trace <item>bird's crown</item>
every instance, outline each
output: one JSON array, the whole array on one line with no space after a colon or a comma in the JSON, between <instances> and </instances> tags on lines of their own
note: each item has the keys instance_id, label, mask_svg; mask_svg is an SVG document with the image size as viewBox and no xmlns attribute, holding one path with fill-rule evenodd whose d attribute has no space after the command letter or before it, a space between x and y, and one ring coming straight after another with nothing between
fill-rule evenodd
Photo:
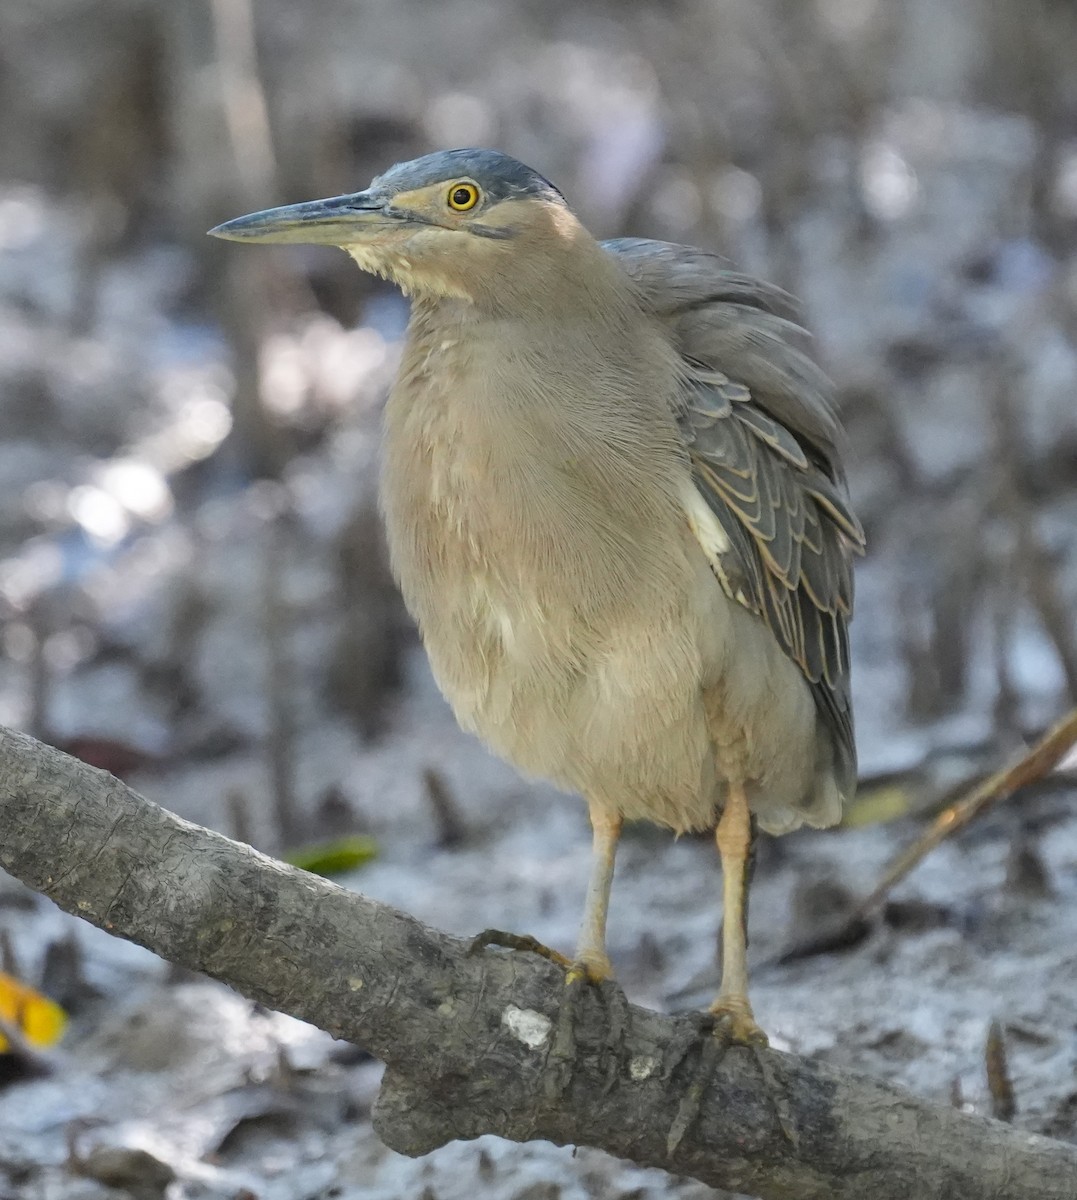
<instances>
[{"instance_id":1,"label":"bird's crown","mask_svg":"<svg viewBox=\"0 0 1077 1200\"><path fill-rule=\"evenodd\" d=\"M436 152L395 165L371 182L370 191L396 194L459 179L469 179L478 185L491 203L527 197L536 197L565 204L564 196L551 182L536 171L508 155L495 150L474 148L462 148Z\"/></svg>"}]
</instances>

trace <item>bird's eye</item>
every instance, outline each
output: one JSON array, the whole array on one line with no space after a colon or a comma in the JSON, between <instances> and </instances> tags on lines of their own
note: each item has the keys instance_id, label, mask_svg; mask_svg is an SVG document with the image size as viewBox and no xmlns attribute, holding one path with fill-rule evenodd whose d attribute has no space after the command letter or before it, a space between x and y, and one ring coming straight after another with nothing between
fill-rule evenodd
<instances>
[{"instance_id":1,"label":"bird's eye","mask_svg":"<svg viewBox=\"0 0 1077 1200\"><path fill-rule=\"evenodd\" d=\"M467 211L475 207L479 198L479 189L472 183L454 183L448 193L447 201L450 208L459 212Z\"/></svg>"}]
</instances>

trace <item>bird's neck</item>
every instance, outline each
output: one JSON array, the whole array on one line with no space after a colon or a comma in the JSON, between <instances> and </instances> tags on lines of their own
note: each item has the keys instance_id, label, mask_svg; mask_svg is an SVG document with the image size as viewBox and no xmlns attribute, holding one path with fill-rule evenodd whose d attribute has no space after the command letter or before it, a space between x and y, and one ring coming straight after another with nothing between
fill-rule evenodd
<instances>
[{"instance_id":1,"label":"bird's neck","mask_svg":"<svg viewBox=\"0 0 1077 1200\"><path fill-rule=\"evenodd\" d=\"M444 525L483 542L503 534L514 539L532 535L538 528L572 530L588 512L595 522L633 526L648 506L674 504L684 461L674 417L672 392L677 369L671 348L641 312L636 319L585 320L558 312L540 312L530 320L484 314L462 303L419 301L414 307L398 379L386 409L383 490L388 519L409 510L413 521L421 508Z\"/></svg>"},{"instance_id":2,"label":"bird's neck","mask_svg":"<svg viewBox=\"0 0 1077 1200\"><path fill-rule=\"evenodd\" d=\"M607 461L648 461L676 443L672 397L680 361L656 327L633 302L628 288L597 297L592 284L590 302L570 290L565 301L547 307L533 305L530 314L490 311L462 300L416 300L392 407L408 407L421 423L428 420L452 435L452 442L462 452L478 441L491 444L511 461L519 455Z\"/></svg>"}]
</instances>

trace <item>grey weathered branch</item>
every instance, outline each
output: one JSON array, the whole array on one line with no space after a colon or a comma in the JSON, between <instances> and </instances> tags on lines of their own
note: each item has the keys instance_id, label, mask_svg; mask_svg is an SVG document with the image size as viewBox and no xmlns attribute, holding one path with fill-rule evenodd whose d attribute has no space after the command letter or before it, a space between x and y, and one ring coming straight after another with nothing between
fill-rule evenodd
<instances>
[{"instance_id":1,"label":"grey weathered branch","mask_svg":"<svg viewBox=\"0 0 1077 1200\"><path fill-rule=\"evenodd\" d=\"M910 1200L1072 1200L1077 1193L1077 1148L923 1101L884 1083L781 1053L734 1048L719 1056L690 1020L614 1004L592 989L581 995L573 1070L562 1088L551 1086L550 1054L564 988L562 971L535 955L489 950L472 955L466 942L429 928L401 912L284 865L167 812L110 777L16 732L0 729L0 865L71 913L369 1049L389 1065L374 1121L385 1143L406 1154L419 1155L453 1139L492 1133L520 1141L536 1138L588 1145L732 1190L775 1200ZM669 1132L676 1127L684 1134L671 1151Z\"/></svg>"}]
</instances>

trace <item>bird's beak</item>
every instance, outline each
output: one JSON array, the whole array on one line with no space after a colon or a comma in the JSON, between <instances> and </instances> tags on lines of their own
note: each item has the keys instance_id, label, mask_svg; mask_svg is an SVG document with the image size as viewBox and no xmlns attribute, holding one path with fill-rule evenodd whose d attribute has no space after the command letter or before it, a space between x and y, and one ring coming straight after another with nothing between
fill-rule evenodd
<instances>
[{"instance_id":1,"label":"bird's beak","mask_svg":"<svg viewBox=\"0 0 1077 1200\"><path fill-rule=\"evenodd\" d=\"M210 230L209 235L229 240L277 243L347 245L363 241L372 235L390 228L399 227L402 215L389 211L385 198L370 192L358 193L263 210L228 221Z\"/></svg>"}]
</instances>

